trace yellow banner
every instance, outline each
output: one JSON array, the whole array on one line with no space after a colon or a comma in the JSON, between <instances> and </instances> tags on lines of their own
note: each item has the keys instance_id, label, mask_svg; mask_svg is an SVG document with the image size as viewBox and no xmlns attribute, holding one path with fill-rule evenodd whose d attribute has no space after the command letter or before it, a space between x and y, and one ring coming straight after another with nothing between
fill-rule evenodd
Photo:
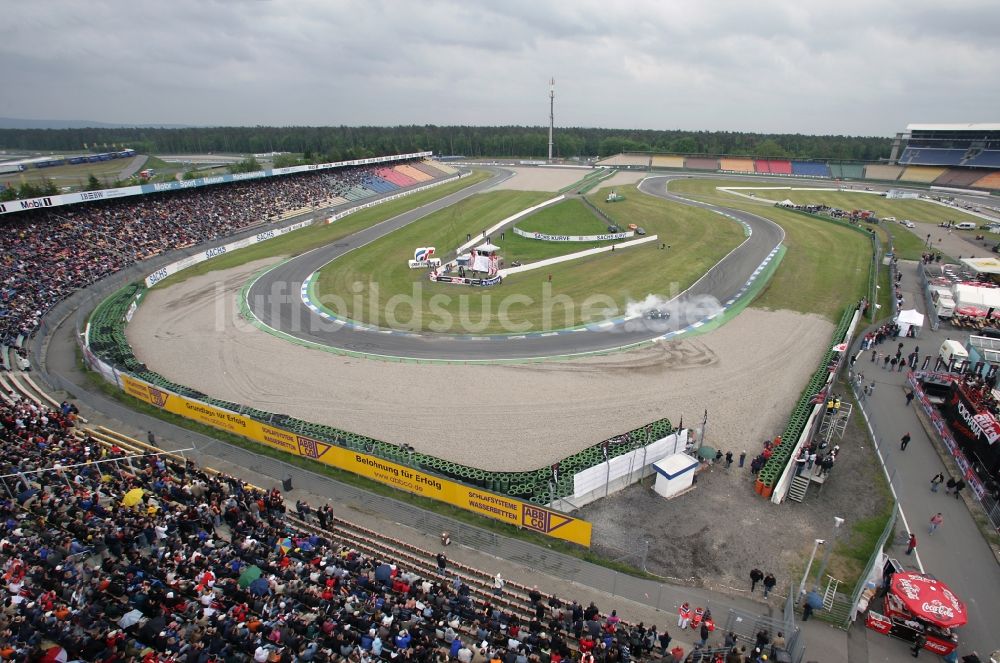
<instances>
[{"instance_id":1,"label":"yellow banner","mask_svg":"<svg viewBox=\"0 0 1000 663\"><path fill-rule=\"evenodd\" d=\"M159 408L211 426L244 436L254 441L300 456L307 457L405 491L447 503L489 518L589 547L591 540L591 523L516 499L472 487L373 456L357 452L270 426L241 415L162 390L143 381L121 374L122 388L128 394Z\"/></svg>"}]
</instances>

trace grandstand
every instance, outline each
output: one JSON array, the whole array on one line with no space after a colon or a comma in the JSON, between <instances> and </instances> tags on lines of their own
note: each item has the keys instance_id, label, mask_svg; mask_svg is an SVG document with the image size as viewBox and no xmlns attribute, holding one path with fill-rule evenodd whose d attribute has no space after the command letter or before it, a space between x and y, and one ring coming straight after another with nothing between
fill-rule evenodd
<instances>
[{"instance_id":1,"label":"grandstand","mask_svg":"<svg viewBox=\"0 0 1000 663\"><path fill-rule=\"evenodd\" d=\"M883 164L870 164L864 167L864 177L867 179L887 181L896 181L902 173L904 169L898 166Z\"/></svg>"},{"instance_id":2,"label":"grandstand","mask_svg":"<svg viewBox=\"0 0 1000 663\"><path fill-rule=\"evenodd\" d=\"M621 153L623 154L614 155L601 161L601 165L605 166L628 167L636 167L647 168L650 166L651 158L649 154L641 153Z\"/></svg>"},{"instance_id":3,"label":"grandstand","mask_svg":"<svg viewBox=\"0 0 1000 663\"><path fill-rule=\"evenodd\" d=\"M900 181L929 183L933 182L946 172L948 169L943 167L927 166L908 166L899 176Z\"/></svg>"},{"instance_id":4,"label":"grandstand","mask_svg":"<svg viewBox=\"0 0 1000 663\"><path fill-rule=\"evenodd\" d=\"M718 170L720 167L719 159L706 157L687 157L685 161L685 167L689 169L698 170Z\"/></svg>"},{"instance_id":5,"label":"grandstand","mask_svg":"<svg viewBox=\"0 0 1000 663\"><path fill-rule=\"evenodd\" d=\"M819 162L799 161L794 160L791 162L792 174L796 176L813 177L831 177L831 170L828 164Z\"/></svg>"},{"instance_id":6,"label":"grandstand","mask_svg":"<svg viewBox=\"0 0 1000 663\"><path fill-rule=\"evenodd\" d=\"M763 174L773 174L788 175L792 174L792 164L790 160L784 159L758 159L754 162L755 172Z\"/></svg>"},{"instance_id":7,"label":"grandstand","mask_svg":"<svg viewBox=\"0 0 1000 663\"><path fill-rule=\"evenodd\" d=\"M753 159L747 158L730 158L724 157L719 160L719 169L725 172L752 173L755 172L754 163Z\"/></svg>"},{"instance_id":8,"label":"grandstand","mask_svg":"<svg viewBox=\"0 0 1000 663\"><path fill-rule=\"evenodd\" d=\"M683 156L670 155L653 155L651 165L655 168L684 168L685 166Z\"/></svg>"},{"instance_id":9,"label":"grandstand","mask_svg":"<svg viewBox=\"0 0 1000 663\"><path fill-rule=\"evenodd\" d=\"M1000 169L1000 123L982 123L978 124L909 124L905 131L897 134L894 141L890 161L902 166L910 166L898 179L905 181L924 182L936 185L967 186L978 188L998 188L998 181L991 172ZM934 171L925 167L939 167L935 176L930 178Z\"/></svg>"},{"instance_id":10,"label":"grandstand","mask_svg":"<svg viewBox=\"0 0 1000 663\"><path fill-rule=\"evenodd\" d=\"M864 165L856 163L829 163L831 175L834 179L862 179L864 176Z\"/></svg>"}]
</instances>

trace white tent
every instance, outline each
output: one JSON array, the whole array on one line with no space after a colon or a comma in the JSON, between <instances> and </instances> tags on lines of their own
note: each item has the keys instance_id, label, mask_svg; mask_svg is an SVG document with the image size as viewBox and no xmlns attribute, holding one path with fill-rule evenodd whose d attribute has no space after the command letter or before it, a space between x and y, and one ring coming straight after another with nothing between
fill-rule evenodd
<instances>
[{"instance_id":1,"label":"white tent","mask_svg":"<svg viewBox=\"0 0 1000 663\"><path fill-rule=\"evenodd\" d=\"M476 250L482 252L488 252L486 253L497 251L501 248L491 243L488 242L476 247Z\"/></svg>"},{"instance_id":2,"label":"white tent","mask_svg":"<svg viewBox=\"0 0 1000 663\"><path fill-rule=\"evenodd\" d=\"M984 310L993 309L1000 309L1000 288L991 288L962 284L956 284L952 288L956 302L958 306L971 306L981 308Z\"/></svg>"},{"instance_id":3,"label":"white tent","mask_svg":"<svg viewBox=\"0 0 1000 663\"><path fill-rule=\"evenodd\" d=\"M896 318L896 322L900 328L900 336L908 336L911 328L913 328L912 336L917 336L924 324L925 316L914 309L909 309L900 311Z\"/></svg>"},{"instance_id":4,"label":"white tent","mask_svg":"<svg viewBox=\"0 0 1000 663\"><path fill-rule=\"evenodd\" d=\"M794 207L795 203L789 199L785 199L785 200L778 203L779 206L784 207Z\"/></svg>"}]
</instances>

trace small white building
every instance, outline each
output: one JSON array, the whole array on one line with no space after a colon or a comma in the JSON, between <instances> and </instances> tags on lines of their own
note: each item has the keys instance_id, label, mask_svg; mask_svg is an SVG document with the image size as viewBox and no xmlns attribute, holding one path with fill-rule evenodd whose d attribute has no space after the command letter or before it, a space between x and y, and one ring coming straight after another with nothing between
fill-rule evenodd
<instances>
[{"instance_id":1,"label":"small white building","mask_svg":"<svg viewBox=\"0 0 1000 663\"><path fill-rule=\"evenodd\" d=\"M668 499L684 492L693 486L695 472L699 465L698 461L685 453L676 453L655 462L651 465L656 473L656 478L653 488L656 493Z\"/></svg>"}]
</instances>

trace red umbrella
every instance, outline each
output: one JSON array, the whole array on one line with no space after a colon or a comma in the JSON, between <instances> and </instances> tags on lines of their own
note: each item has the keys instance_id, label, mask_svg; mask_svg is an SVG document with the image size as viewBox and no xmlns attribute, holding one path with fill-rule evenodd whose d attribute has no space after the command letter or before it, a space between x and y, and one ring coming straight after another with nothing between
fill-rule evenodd
<instances>
[{"instance_id":1,"label":"red umbrella","mask_svg":"<svg viewBox=\"0 0 1000 663\"><path fill-rule=\"evenodd\" d=\"M964 603L956 597L947 585L931 577L916 573L906 572L894 574L891 583L891 590L902 602L907 610L916 617L942 628L958 627L967 623L967 611Z\"/></svg>"},{"instance_id":2,"label":"red umbrella","mask_svg":"<svg viewBox=\"0 0 1000 663\"><path fill-rule=\"evenodd\" d=\"M980 317L986 317L987 311L977 307L968 305L965 305L954 308L954 313L961 316Z\"/></svg>"},{"instance_id":3,"label":"red umbrella","mask_svg":"<svg viewBox=\"0 0 1000 663\"><path fill-rule=\"evenodd\" d=\"M53 646L44 652L43 657L40 659L42 663L65 663L68 659L68 655L65 649L59 646Z\"/></svg>"}]
</instances>

